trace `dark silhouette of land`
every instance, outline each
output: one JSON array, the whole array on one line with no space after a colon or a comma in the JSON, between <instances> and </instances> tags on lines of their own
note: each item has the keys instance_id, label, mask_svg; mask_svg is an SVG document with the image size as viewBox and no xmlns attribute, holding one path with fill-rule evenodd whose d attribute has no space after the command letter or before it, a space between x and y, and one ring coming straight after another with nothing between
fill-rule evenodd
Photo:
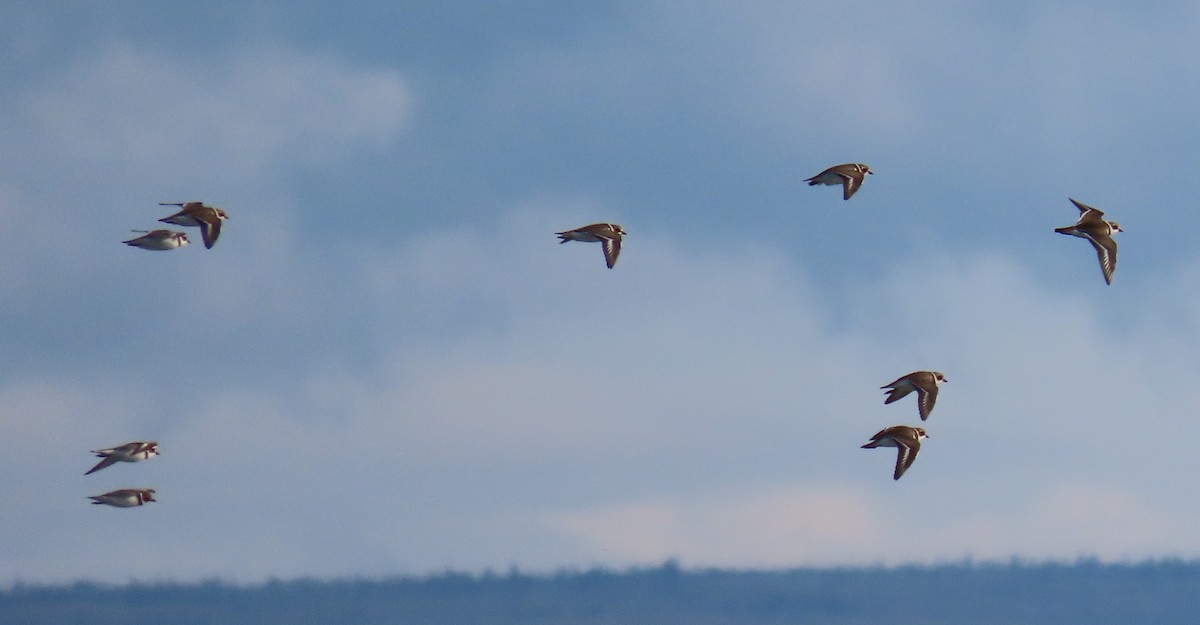
<instances>
[{"instance_id":1,"label":"dark silhouette of land","mask_svg":"<svg viewBox=\"0 0 1200 625\"><path fill-rule=\"evenodd\" d=\"M251 623L269 625L341 624L506 625L663 625L904 624L1118 624L1200 624L1200 563L1181 560L1109 565L1087 560L1069 564L962 564L884 568L798 569L779 571L684 570L670 560L659 567L623 571L595 570L548 575L448 573L426 577L379 580L275 581L250 587L220 583L105 586L84 582L58 587L17 586L0 592L0 624L41 625L158 623L174 625Z\"/></svg>"}]
</instances>

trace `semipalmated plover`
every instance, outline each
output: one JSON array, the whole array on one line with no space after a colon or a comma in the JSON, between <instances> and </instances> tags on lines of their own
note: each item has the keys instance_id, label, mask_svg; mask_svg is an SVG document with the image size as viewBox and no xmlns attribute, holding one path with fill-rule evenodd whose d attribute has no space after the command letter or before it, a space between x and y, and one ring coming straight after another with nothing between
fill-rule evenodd
<instances>
[{"instance_id":1,"label":"semipalmated plover","mask_svg":"<svg viewBox=\"0 0 1200 625\"><path fill-rule=\"evenodd\" d=\"M99 457L104 459L84 474L87 475L107 467L117 462L137 462L158 455L157 443L153 441L134 441L117 447L91 451Z\"/></svg>"},{"instance_id":2,"label":"semipalmated plover","mask_svg":"<svg viewBox=\"0 0 1200 625\"><path fill-rule=\"evenodd\" d=\"M859 188L863 182L865 174L874 174L867 165L859 163L848 163L833 166L806 180L810 186L819 185L843 185L843 199L848 200Z\"/></svg>"},{"instance_id":3,"label":"semipalmated plover","mask_svg":"<svg viewBox=\"0 0 1200 625\"><path fill-rule=\"evenodd\" d=\"M627 234L620 225L609 223L598 223L567 231L555 233L560 237L560 244L568 241L599 242L603 244L603 250L608 268L613 268L621 249L622 236Z\"/></svg>"},{"instance_id":4,"label":"semipalmated plover","mask_svg":"<svg viewBox=\"0 0 1200 625\"><path fill-rule=\"evenodd\" d=\"M1058 233L1074 236L1088 240L1096 250L1104 278L1107 284L1111 284L1117 257L1117 245L1111 236L1115 233L1123 231L1117 222L1104 220L1102 212L1090 206L1069 198L1072 203L1080 210L1080 217L1075 225L1054 229Z\"/></svg>"},{"instance_id":5,"label":"semipalmated plover","mask_svg":"<svg viewBox=\"0 0 1200 625\"><path fill-rule=\"evenodd\" d=\"M893 447L897 448L897 457L893 480L898 480L913 463L920 449L920 440L928 437L924 429L920 427L897 425L882 430L874 435L869 443L865 444L861 448Z\"/></svg>"},{"instance_id":6,"label":"semipalmated plover","mask_svg":"<svg viewBox=\"0 0 1200 625\"><path fill-rule=\"evenodd\" d=\"M159 251L172 250L188 244L188 239L185 233L161 229L152 231L136 230L132 232L145 232L143 236L122 242L127 245L149 250Z\"/></svg>"},{"instance_id":7,"label":"semipalmated plover","mask_svg":"<svg viewBox=\"0 0 1200 625\"><path fill-rule=\"evenodd\" d=\"M156 492L152 489L120 489L96 496L88 496L93 500L93 504L101 504L124 508L144 505L144 503L156 501L153 495Z\"/></svg>"},{"instance_id":8,"label":"semipalmated plover","mask_svg":"<svg viewBox=\"0 0 1200 625\"><path fill-rule=\"evenodd\" d=\"M937 398L938 386L947 380L941 372L931 371L917 371L904 376L880 388L888 390L889 394L885 401L885 405L901 399L915 390L918 394L918 407L921 420L926 420L933 408Z\"/></svg>"},{"instance_id":9,"label":"semipalmated plover","mask_svg":"<svg viewBox=\"0 0 1200 625\"><path fill-rule=\"evenodd\" d=\"M220 234L222 221L229 218L224 210L206 205L201 202L183 202L179 203L158 203L163 206L181 206L181 211L160 220L161 222L184 226L201 228L202 238L206 248L211 250Z\"/></svg>"}]
</instances>

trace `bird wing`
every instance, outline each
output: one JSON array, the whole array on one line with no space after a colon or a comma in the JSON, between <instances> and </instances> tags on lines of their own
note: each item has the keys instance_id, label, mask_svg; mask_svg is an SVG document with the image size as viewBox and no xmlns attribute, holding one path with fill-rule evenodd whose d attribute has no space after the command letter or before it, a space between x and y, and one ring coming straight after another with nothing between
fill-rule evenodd
<instances>
[{"instance_id":1,"label":"bird wing","mask_svg":"<svg viewBox=\"0 0 1200 625\"><path fill-rule=\"evenodd\" d=\"M211 249L215 243L220 234L221 226L221 219L214 214L210 220L207 216L197 219L201 228L202 238L206 249Z\"/></svg>"},{"instance_id":2,"label":"bird wing","mask_svg":"<svg viewBox=\"0 0 1200 625\"><path fill-rule=\"evenodd\" d=\"M616 263L621 247L621 239L619 235L612 237L604 237L602 240L603 249L608 269L612 269Z\"/></svg>"},{"instance_id":3,"label":"bird wing","mask_svg":"<svg viewBox=\"0 0 1200 625\"><path fill-rule=\"evenodd\" d=\"M842 179L843 183L843 199L848 200L854 195L861 185L863 178L860 173L853 173L837 172Z\"/></svg>"},{"instance_id":4,"label":"bird wing","mask_svg":"<svg viewBox=\"0 0 1200 625\"><path fill-rule=\"evenodd\" d=\"M92 468L84 474L88 475L114 464L117 460L110 456L104 458Z\"/></svg>"},{"instance_id":5,"label":"bird wing","mask_svg":"<svg viewBox=\"0 0 1200 625\"><path fill-rule=\"evenodd\" d=\"M1088 205L1082 203L1072 198L1069 198L1072 203L1080 210L1081 216L1081 220L1089 211L1093 211L1096 215L1097 219L1104 214L1097 209Z\"/></svg>"},{"instance_id":6,"label":"bird wing","mask_svg":"<svg viewBox=\"0 0 1200 625\"><path fill-rule=\"evenodd\" d=\"M1115 241L1109 236L1098 236L1089 234L1088 240L1096 250L1100 266L1107 284L1111 284L1117 256L1117 246Z\"/></svg>"},{"instance_id":7,"label":"bird wing","mask_svg":"<svg viewBox=\"0 0 1200 625\"><path fill-rule=\"evenodd\" d=\"M898 445L897 461L894 474L894 480L898 480L907 470L913 463L919 451L919 441L910 439L906 436L900 436L896 438Z\"/></svg>"},{"instance_id":8,"label":"bird wing","mask_svg":"<svg viewBox=\"0 0 1200 625\"><path fill-rule=\"evenodd\" d=\"M922 421L926 420L933 408L937 398L938 392L938 388L936 384L928 387L924 386L918 387L918 400L919 414Z\"/></svg>"},{"instance_id":9,"label":"bird wing","mask_svg":"<svg viewBox=\"0 0 1200 625\"><path fill-rule=\"evenodd\" d=\"M889 391L889 395L885 401L885 405L896 401L904 397L913 390L913 385L906 379L908 375L880 388Z\"/></svg>"}]
</instances>

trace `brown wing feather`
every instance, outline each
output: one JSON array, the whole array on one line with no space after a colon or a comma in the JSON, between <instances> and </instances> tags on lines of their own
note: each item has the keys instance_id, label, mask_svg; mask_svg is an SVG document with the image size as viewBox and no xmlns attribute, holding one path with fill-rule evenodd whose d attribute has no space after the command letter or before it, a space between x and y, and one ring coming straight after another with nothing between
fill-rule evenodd
<instances>
[{"instance_id":1,"label":"brown wing feather","mask_svg":"<svg viewBox=\"0 0 1200 625\"><path fill-rule=\"evenodd\" d=\"M220 234L221 226L221 220L215 216L212 220L205 218L198 218L200 225L202 237L206 249L211 249L215 243Z\"/></svg>"},{"instance_id":2,"label":"brown wing feather","mask_svg":"<svg viewBox=\"0 0 1200 625\"><path fill-rule=\"evenodd\" d=\"M918 389L918 398L919 414L922 421L927 419L935 404L939 388L935 385L930 388L923 387Z\"/></svg>"},{"instance_id":3,"label":"brown wing feather","mask_svg":"<svg viewBox=\"0 0 1200 625\"><path fill-rule=\"evenodd\" d=\"M614 266L621 249L621 240L619 236L604 239L602 243L607 266L611 270Z\"/></svg>"},{"instance_id":4,"label":"brown wing feather","mask_svg":"<svg viewBox=\"0 0 1200 625\"><path fill-rule=\"evenodd\" d=\"M862 181L861 173L860 175L837 172L843 179L843 199L848 200L853 196L861 185Z\"/></svg>"},{"instance_id":5,"label":"brown wing feather","mask_svg":"<svg viewBox=\"0 0 1200 625\"><path fill-rule=\"evenodd\" d=\"M920 440L915 429L906 427L894 429L892 433L893 439L899 444L896 469L894 475L894 480L898 480L911 466L919 452L920 446Z\"/></svg>"},{"instance_id":6,"label":"brown wing feather","mask_svg":"<svg viewBox=\"0 0 1200 625\"><path fill-rule=\"evenodd\" d=\"M919 442L916 441L900 440L901 445L898 449L897 462L893 480L898 480L908 469L913 463L919 451Z\"/></svg>"},{"instance_id":7,"label":"brown wing feather","mask_svg":"<svg viewBox=\"0 0 1200 625\"><path fill-rule=\"evenodd\" d=\"M911 462L907 460L912 454L908 448L902 444L897 447L897 456L893 479L897 480L904 474Z\"/></svg>"},{"instance_id":8,"label":"brown wing feather","mask_svg":"<svg viewBox=\"0 0 1200 625\"><path fill-rule=\"evenodd\" d=\"M1081 214L1081 220L1089 211L1093 212L1098 220L1104 213L1095 208L1077 201L1073 198L1069 198L1072 203L1078 208Z\"/></svg>"},{"instance_id":9,"label":"brown wing feather","mask_svg":"<svg viewBox=\"0 0 1200 625\"><path fill-rule=\"evenodd\" d=\"M1099 263L1106 282L1107 284L1111 284L1116 262L1116 243L1110 236L1099 240L1089 235L1088 239L1095 249L1097 253Z\"/></svg>"},{"instance_id":10,"label":"brown wing feather","mask_svg":"<svg viewBox=\"0 0 1200 625\"><path fill-rule=\"evenodd\" d=\"M111 457L105 457L105 458L95 465L95 466L85 473L85 475L88 475L114 464L117 460Z\"/></svg>"}]
</instances>

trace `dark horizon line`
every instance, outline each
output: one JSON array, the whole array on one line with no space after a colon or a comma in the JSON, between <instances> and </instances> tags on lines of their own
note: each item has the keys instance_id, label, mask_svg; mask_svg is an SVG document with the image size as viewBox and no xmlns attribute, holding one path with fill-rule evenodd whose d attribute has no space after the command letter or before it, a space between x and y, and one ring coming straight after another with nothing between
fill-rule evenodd
<instances>
[{"instance_id":1,"label":"dark horizon line","mask_svg":"<svg viewBox=\"0 0 1200 625\"><path fill-rule=\"evenodd\" d=\"M582 568L562 566L550 571L522 571L517 564L512 565L501 575L491 566L475 572L448 568L439 572L370 575L271 577L259 581L241 582L213 576L192 581L164 580L147 581L134 579L119 584L90 579L78 579L64 582L44 583L35 581L15 580L0 588L0 595L65 590L121 591L155 589L217 588L252 591L283 585L416 584L434 584L450 581L473 583L524 581L559 581L567 579L671 574L698 577L713 575L782 576L800 574L837 574L915 572L935 572L955 569L977 571L997 570L1076 569L1130 569L1154 567L1200 568L1200 557L1169 556L1139 559L1103 560L1096 556L1078 556L1073 559L1040 559L1012 556L1005 560L996 558L978 560L969 556L954 561L830 565L808 565L748 568L716 566L684 567L677 558L671 557L656 565L634 564L621 568L599 565Z\"/></svg>"}]
</instances>

